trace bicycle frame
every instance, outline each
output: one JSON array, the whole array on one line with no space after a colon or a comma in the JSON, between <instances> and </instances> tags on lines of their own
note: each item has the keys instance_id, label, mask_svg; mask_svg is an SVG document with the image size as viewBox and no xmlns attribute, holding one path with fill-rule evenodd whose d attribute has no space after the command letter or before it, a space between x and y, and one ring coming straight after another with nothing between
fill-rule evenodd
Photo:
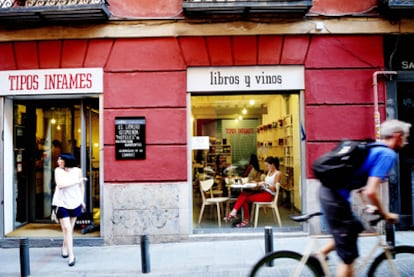
<instances>
[{"instance_id":1,"label":"bicycle frame","mask_svg":"<svg viewBox=\"0 0 414 277\"><path fill-rule=\"evenodd\" d=\"M369 261L372 261L376 252L380 249L384 251L394 276L399 276L397 269L393 260L392 247L387 244L382 237L377 231L372 233L363 233L358 237L376 237L377 241L376 242L366 255L356 260L354 268L355 273L359 272L367 267ZM302 258L297 268L292 276L300 276L301 273L305 265L314 249L315 251L319 240L332 238L332 235L313 235L309 237L309 241L302 255ZM327 261L323 260L318 257L318 260L324 273L326 277L330 277L331 275L329 270L329 266Z\"/></svg>"}]
</instances>

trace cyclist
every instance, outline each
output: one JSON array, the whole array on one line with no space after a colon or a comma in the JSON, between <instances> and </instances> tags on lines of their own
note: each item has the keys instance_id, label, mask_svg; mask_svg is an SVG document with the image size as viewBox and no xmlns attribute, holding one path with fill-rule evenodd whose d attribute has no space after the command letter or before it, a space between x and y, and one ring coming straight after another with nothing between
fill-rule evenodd
<instances>
[{"instance_id":1,"label":"cyclist","mask_svg":"<svg viewBox=\"0 0 414 277\"><path fill-rule=\"evenodd\" d=\"M369 153L359 172L364 178L356 178L348 188L334 188L321 185L319 196L329 229L334 239L323 247L319 252L325 255L331 250L335 248L341 260L338 265L336 272L337 277L353 276L353 264L355 260L359 255L357 245L358 234L364 230L362 223L353 215L350 201L351 191L355 189L361 189L362 196L371 204L377 207L379 214L383 216L388 223L396 223L398 219L398 214L391 213L385 209L380 200L378 194L380 186L384 182L395 163L397 159L397 152L407 144L407 138L411 124L397 120L387 120L382 123L380 129L381 141L376 143L381 143L388 147L373 147L369 149Z\"/></svg>"}]
</instances>

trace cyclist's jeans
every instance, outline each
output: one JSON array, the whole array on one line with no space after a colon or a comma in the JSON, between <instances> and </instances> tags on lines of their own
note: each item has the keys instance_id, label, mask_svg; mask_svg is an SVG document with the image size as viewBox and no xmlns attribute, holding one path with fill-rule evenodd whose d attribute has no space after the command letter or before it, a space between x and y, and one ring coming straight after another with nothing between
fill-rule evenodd
<instances>
[{"instance_id":1,"label":"cyclist's jeans","mask_svg":"<svg viewBox=\"0 0 414 277\"><path fill-rule=\"evenodd\" d=\"M322 208L330 231L335 241L335 245L338 256L340 257L345 264L351 264L359 255L357 245L358 234L364 230L362 223L354 216L349 202L341 196L339 192L333 189L321 186L319 194Z\"/></svg>"}]
</instances>

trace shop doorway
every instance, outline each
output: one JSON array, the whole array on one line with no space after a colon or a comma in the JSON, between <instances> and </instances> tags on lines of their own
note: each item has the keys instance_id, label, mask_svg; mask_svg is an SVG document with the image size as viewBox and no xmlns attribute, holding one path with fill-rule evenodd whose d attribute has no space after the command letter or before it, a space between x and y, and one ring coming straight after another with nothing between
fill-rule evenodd
<instances>
[{"instance_id":1,"label":"shop doorway","mask_svg":"<svg viewBox=\"0 0 414 277\"><path fill-rule=\"evenodd\" d=\"M56 161L59 154L65 152L69 152L75 155L78 165L82 168L84 176L88 178L85 189L85 201L88 211L99 216L100 201L99 178L99 101L96 97L91 99L59 100L13 100L13 137L14 179L12 191L14 203L12 203L13 211L13 231L28 224L51 223L50 219L52 198L55 186L54 179L54 170L57 165Z\"/></svg>"},{"instance_id":2,"label":"shop doorway","mask_svg":"<svg viewBox=\"0 0 414 277\"><path fill-rule=\"evenodd\" d=\"M390 196L391 210L398 212L400 215L400 221L398 224L399 229L405 230L413 228L414 220L414 205L413 207L414 199L414 128L412 127L410 131L411 134L408 139L408 144L399 152L399 166L400 170L399 179L399 185L394 187ZM398 119L411 123L414 127L414 75L411 73L411 81L399 82L397 84L397 109ZM388 116L392 113L392 109L387 109Z\"/></svg>"}]
</instances>

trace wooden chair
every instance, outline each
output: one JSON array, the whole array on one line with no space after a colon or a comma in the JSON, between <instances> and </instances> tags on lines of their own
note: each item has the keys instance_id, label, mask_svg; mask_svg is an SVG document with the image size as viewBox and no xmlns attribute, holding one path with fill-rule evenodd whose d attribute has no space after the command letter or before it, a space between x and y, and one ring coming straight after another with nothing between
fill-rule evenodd
<instances>
[{"instance_id":1,"label":"wooden chair","mask_svg":"<svg viewBox=\"0 0 414 277\"><path fill-rule=\"evenodd\" d=\"M278 182L276 185L276 193L272 201L270 202L253 202L252 205L252 209L253 215L252 213L252 218L254 218L254 228L257 228L259 213L260 208L271 208L274 216L275 223L278 223L279 227L282 227L280 216L277 205L280 188L280 184Z\"/></svg>"},{"instance_id":2,"label":"wooden chair","mask_svg":"<svg viewBox=\"0 0 414 277\"><path fill-rule=\"evenodd\" d=\"M205 180L200 180L200 190L202 198L202 204L198 222L200 225L205 206L208 206L215 205L217 210L218 224L220 228L221 226L221 207L223 203L228 201L228 197L215 197L213 193L212 187L214 184L214 179L209 179Z\"/></svg>"}]
</instances>

